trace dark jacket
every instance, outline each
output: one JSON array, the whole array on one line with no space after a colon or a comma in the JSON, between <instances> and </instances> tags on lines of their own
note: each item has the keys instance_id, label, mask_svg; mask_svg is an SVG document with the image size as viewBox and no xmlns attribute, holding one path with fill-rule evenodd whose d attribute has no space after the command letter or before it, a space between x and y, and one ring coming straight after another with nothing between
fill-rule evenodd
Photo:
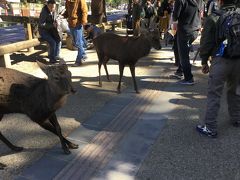
<instances>
[{"instance_id":1,"label":"dark jacket","mask_svg":"<svg viewBox=\"0 0 240 180\"><path fill-rule=\"evenodd\" d=\"M53 14L51 14L46 4L42 9L40 14L39 21L39 30L42 31L48 31L52 29L53 28L54 28L53 24L56 19L56 12L53 12Z\"/></svg>"},{"instance_id":2,"label":"dark jacket","mask_svg":"<svg viewBox=\"0 0 240 180\"><path fill-rule=\"evenodd\" d=\"M200 14L202 10L203 6L203 1L201 0L176 0L174 6L173 17L173 21L178 21L178 25L177 27L178 31L180 31L186 33L190 33L194 31L199 30L201 27L201 18Z\"/></svg>"},{"instance_id":3,"label":"dark jacket","mask_svg":"<svg viewBox=\"0 0 240 180\"><path fill-rule=\"evenodd\" d=\"M217 28L217 22L221 14L225 11L229 9L231 9L235 7L234 5L229 5L225 6L222 6L221 9L214 12L207 17L205 21L201 37L200 42L200 57L202 60L202 64L207 64L207 62L210 56L214 57L219 48L220 44L217 38L217 31L216 26Z\"/></svg>"},{"instance_id":4,"label":"dark jacket","mask_svg":"<svg viewBox=\"0 0 240 180\"><path fill-rule=\"evenodd\" d=\"M135 4L134 2L132 10L132 15L133 21L140 20L141 16L142 8L140 4L140 3Z\"/></svg>"},{"instance_id":5,"label":"dark jacket","mask_svg":"<svg viewBox=\"0 0 240 180\"><path fill-rule=\"evenodd\" d=\"M57 28L55 28L53 24L56 20L57 15L56 12L54 12L51 14L46 4L42 9L40 14L39 21L39 25L38 27L40 35L45 32L46 33L48 33L53 36L55 40L60 41L60 39L61 39L58 31Z\"/></svg>"}]
</instances>

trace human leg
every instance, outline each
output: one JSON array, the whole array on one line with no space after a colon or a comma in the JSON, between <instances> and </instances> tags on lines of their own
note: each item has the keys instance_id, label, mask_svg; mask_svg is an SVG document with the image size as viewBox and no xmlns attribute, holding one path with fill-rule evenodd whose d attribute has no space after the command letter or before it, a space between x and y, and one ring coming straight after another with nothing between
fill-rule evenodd
<instances>
[{"instance_id":1,"label":"human leg","mask_svg":"<svg viewBox=\"0 0 240 180\"><path fill-rule=\"evenodd\" d=\"M185 32L178 31L177 40L178 53L179 53L180 64L181 64L184 76L184 80L187 81L193 80L193 76L191 70L191 66L189 56L190 47L192 43L197 37L197 32L194 32L189 34L183 33Z\"/></svg>"},{"instance_id":2,"label":"human leg","mask_svg":"<svg viewBox=\"0 0 240 180\"><path fill-rule=\"evenodd\" d=\"M83 33L82 34L83 26L81 25L74 28L71 28L71 31L73 38L74 45L78 48L78 52L76 60L76 63L80 63L81 65L82 61L82 58L84 54L86 54L83 47L83 43L82 39Z\"/></svg>"},{"instance_id":3,"label":"human leg","mask_svg":"<svg viewBox=\"0 0 240 180\"><path fill-rule=\"evenodd\" d=\"M58 58L60 57L60 52L62 44L62 42L60 41L58 42L56 42L56 48L55 53L55 57Z\"/></svg>"},{"instance_id":4,"label":"human leg","mask_svg":"<svg viewBox=\"0 0 240 180\"><path fill-rule=\"evenodd\" d=\"M40 34L42 39L48 42L49 46L49 55L48 55L51 63L52 62L56 62L55 56L56 52L56 47L57 47L56 43L57 44L55 40L50 34L46 32L43 32Z\"/></svg>"},{"instance_id":5,"label":"human leg","mask_svg":"<svg viewBox=\"0 0 240 180\"><path fill-rule=\"evenodd\" d=\"M222 95L223 87L224 89L224 84L226 80L227 74L227 67L226 60L223 58L219 57L213 59L212 62L210 69L208 85L207 105L205 117L204 122L205 125L206 123L207 128L214 132L218 131L217 130L217 117L220 106L220 100Z\"/></svg>"},{"instance_id":6,"label":"human leg","mask_svg":"<svg viewBox=\"0 0 240 180\"><path fill-rule=\"evenodd\" d=\"M232 61L230 65L230 62L229 64L231 67L229 75L227 78L227 95L228 109L231 123L236 126L240 126L240 94L237 92L240 87L240 77L239 73L240 65L240 61L238 60L234 61Z\"/></svg>"}]
</instances>

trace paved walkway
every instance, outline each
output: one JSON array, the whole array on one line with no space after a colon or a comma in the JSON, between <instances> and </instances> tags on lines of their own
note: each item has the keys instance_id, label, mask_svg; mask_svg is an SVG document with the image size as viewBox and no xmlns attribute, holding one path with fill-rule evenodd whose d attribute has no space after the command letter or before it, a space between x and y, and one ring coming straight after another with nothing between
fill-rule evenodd
<instances>
[{"instance_id":1,"label":"paved walkway","mask_svg":"<svg viewBox=\"0 0 240 180\"><path fill-rule=\"evenodd\" d=\"M69 68L73 73L73 80L81 74L80 81L88 88L79 92L85 95L89 95L89 99L79 95L69 99L69 103L58 113L58 117L64 116L74 124L71 120L73 116L77 120L81 114L76 111L89 110L88 103L96 103L101 100L101 94L106 93L109 98L92 113L77 127L68 135L69 139L79 144L79 149L75 150L68 156L63 154L59 142L55 141L56 146L46 151L43 156L24 167L22 171L16 174L13 178L21 180L34 179L46 179L113 180L123 180L140 179L144 180L181 179L240 179L239 166L240 168L239 137L240 133L238 129L229 125L226 104L224 97L219 117L219 138L214 140L203 137L195 132L195 126L204 116L207 86L207 76L200 74L199 62L192 68L197 83L193 86L183 86L176 84L176 80L168 78L175 68L171 60L172 54L169 46L160 51L152 51L149 56L140 60L137 67L137 80L141 94L135 94L133 89L129 72L125 69L124 88L122 94L116 94L117 80L118 69L116 64L109 64L110 74L114 74L112 82L103 82L104 91L96 87L97 79L96 64L93 68L90 64L96 63L96 55L93 50L88 53L91 59L87 61L85 66L78 68ZM95 99L91 101L90 93L96 93ZM66 58L71 65L70 56L64 52ZM84 104L79 108L76 104ZM31 149L27 151L34 151L37 149ZM90 91L94 87L96 91ZM88 74L84 77L90 71L93 75Z\"/></svg>"}]
</instances>

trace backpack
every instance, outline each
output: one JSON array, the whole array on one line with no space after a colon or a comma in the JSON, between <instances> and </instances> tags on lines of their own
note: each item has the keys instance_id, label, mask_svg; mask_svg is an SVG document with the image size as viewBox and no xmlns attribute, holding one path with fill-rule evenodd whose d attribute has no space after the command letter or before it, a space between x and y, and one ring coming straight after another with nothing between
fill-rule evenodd
<instances>
[{"instance_id":1,"label":"backpack","mask_svg":"<svg viewBox=\"0 0 240 180\"><path fill-rule=\"evenodd\" d=\"M217 25L217 39L219 43L220 41L220 47L222 47L222 54L223 56L231 59L238 58L240 57L240 12L236 10L229 10L231 11L226 11L221 14L218 20Z\"/></svg>"}]
</instances>

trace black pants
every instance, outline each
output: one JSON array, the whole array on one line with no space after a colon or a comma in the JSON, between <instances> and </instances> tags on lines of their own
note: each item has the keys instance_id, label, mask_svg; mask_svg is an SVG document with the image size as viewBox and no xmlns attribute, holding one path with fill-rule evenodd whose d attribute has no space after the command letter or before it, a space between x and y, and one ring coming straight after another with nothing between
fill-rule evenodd
<instances>
[{"instance_id":1,"label":"black pants","mask_svg":"<svg viewBox=\"0 0 240 180\"><path fill-rule=\"evenodd\" d=\"M177 34L177 44L180 63L184 75L184 79L187 81L192 79L193 77L191 70L191 66L190 62L189 53L191 45L195 39L196 39L198 35L198 31L195 31L191 33L181 32L183 31L178 31Z\"/></svg>"},{"instance_id":2,"label":"black pants","mask_svg":"<svg viewBox=\"0 0 240 180\"><path fill-rule=\"evenodd\" d=\"M177 38L177 32L174 37L173 48L175 60L175 66L177 66L178 67L176 71L176 73L181 74L183 73L181 64L180 63L179 55L178 51Z\"/></svg>"}]
</instances>

